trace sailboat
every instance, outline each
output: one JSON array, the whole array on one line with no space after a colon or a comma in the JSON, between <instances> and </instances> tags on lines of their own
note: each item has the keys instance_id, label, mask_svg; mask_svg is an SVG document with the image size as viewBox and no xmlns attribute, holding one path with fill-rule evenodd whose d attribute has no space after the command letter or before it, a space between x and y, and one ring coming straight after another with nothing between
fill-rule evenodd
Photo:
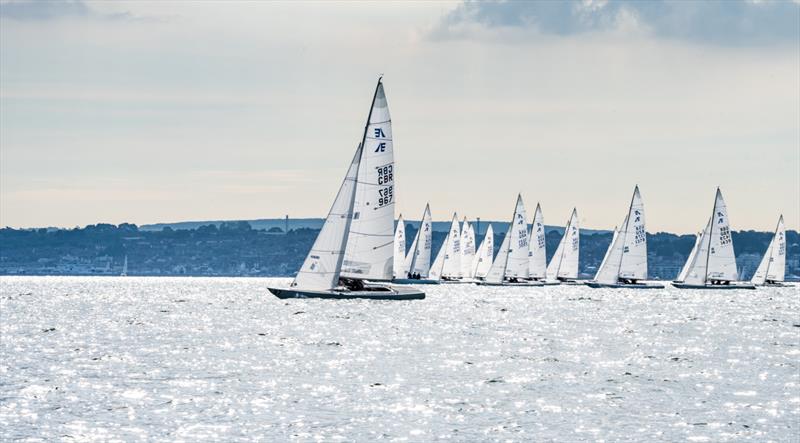
<instances>
[{"instance_id":1,"label":"sailboat","mask_svg":"<svg viewBox=\"0 0 800 443\"><path fill-rule=\"evenodd\" d=\"M403 268L406 272L404 276L396 277L393 281L394 283L403 284L439 284L438 279L433 279L429 278L432 243L432 223L429 205L426 205L419 228L412 243L409 251L405 258Z\"/></svg>"},{"instance_id":2,"label":"sailboat","mask_svg":"<svg viewBox=\"0 0 800 443\"><path fill-rule=\"evenodd\" d=\"M490 223L484 238L476 252L472 265L471 274L470 274L473 279L481 280L485 278L490 268L493 261L494 249L494 237L492 225Z\"/></svg>"},{"instance_id":3,"label":"sailboat","mask_svg":"<svg viewBox=\"0 0 800 443\"><path fill-rule=\"evenodd\" d=\"M770 243L760 264L751 280L752 284L760 286L787 286L783 283L785 275L786 247L786 235L783 217L781 214L774 235Z\"/></svg>"},{"instance_id":4,"label":"sailboat","mask_svg":"<svg viewBox=\"0 0 800 443\"><path fill-rule=\"evenodd\" d=\"M393 271L393 275L395 279L404 277L409 272L405 267L406 249L405 226L404 220L401 213L398 219L397 225L395 230L394 239Z\"/></svg>"},{"instance_id":5,"label":"sailboat","mask_svg":"<svg viewBox=\"0 0 800 443\"><path fill-rule=\"evenodd\" d=\"M663 289L664 285L640 283L647 278L647 249L644 206L638 186L636 186L626 215L619 229L615 228L611 243L593 281L588 281L587 285L593 288L614 288Z\"/></svg>"},{"instance_id":6,"label":"sailboat","mask_svg":"<svg viewBox=\"0 0 800 443\"><path fill-rule=\"evenodd\" d=\"M727 208L719 188L717 188L712 214L698 241L697 250L690 258L691 262L682 281L672 282L673 287L683 289L755 289L755 285L743 283L736 283L738 276Z\"/></svg>"},{"instance_id":7,"label":"sailboat","mask_svg":"<svg viewBox=\"0 0 800 443\"><path fill-rule=\"evenodd\" d=\"M543 216L540 204L537 205L532 222L530 235L529 256L529 279L533 281L544 281L546 277L546 237L545 228L543 220Z\"/></svg>"},{"instance_id":8,"label":"sailboat","mask_svg":"<svg viewBox=\"0 0 800 443\"><path fill-rule=\"evenodd\" d=\"M461 232L456 212L454 213L449 232L440 254L444 252L440 278L440 282L445 283L465 283L462 279L461 260L461 251L462 247L461 236Z\"/></svg>"},{"instance_id":9,"label":"sailboat","mask_svg":"<svg viewBox=\"0 0 800 443\"><path fill-rule=\"evenodd\" d=\"M555 282L575 284L577 279L578 271L580 236L577 211L574 207L569 219L566 224L564 234L546 270L546 280L549 282Z\"/></svg>"},{"instance_id":10,"label":"sailboat","mask_svg":"<svg viewBox=\"0 0 800 443\"><path fill-rule=\"evenodd\" d=\"M448 260L454 253L459 251L458 244L461 242L459 238L460 234L457 213L454 213L449 231L443 242L429 271L429 278L440 282L446 280L444 272L452 273L455 267L452 259ZM445 263L450 262L449 268L445 271ZM452 245L455 241L456 245Z\"/></svg>"},{"instance_id":11,"label":"sailboat","mask_svg":"<svg viewBox=\"0 0 800 443\"><path fill-rule=\"evenodd\" d=\"M491 285L538 286L542 286L542 282L529 281L529 261L528 257L529 239L524 205L521 195L518 195L512 219L497 256L493 262L485 278L478 284Z\"/></svg>"},{"instance_id":12,"label":"sailboat","mask_svg":"<svg viewBox=\"0 0 800 443\"><path fill-rule=\"evenodd\" d=\"M423 299L426 295L415 288L380 284L374 282L391 280L393 272L394 233L394 158L390 115L383 85L379 78L373 97L363 134L346 174L318 236L294 280L289 288L267 288L279 298L319 298L338 299L359 298L389 300Z\"/></svg>"},{"instance_id":13,"label":"sailboat","mask_svg":"<svg viewBox=\"0 0 800 443\"><path fill-rule=\"evenodd\" d=\"M462 224L461 241L461 256L460 260L461 268L461 280L470 280L473 278L472 273L472 266L475 256L475 234L474 229L465 217Z\"/></svg>"},{"instance_id":14,"label":"sailboat","mask_svg":"<svg viewBox=\"0 0 800 443\"><path fill-rule=\"evenodd\" d=\"M127 276L128 270L128 259L127 255L125 255L122 269L120 276Z\"/></svg>"}]
</instances>

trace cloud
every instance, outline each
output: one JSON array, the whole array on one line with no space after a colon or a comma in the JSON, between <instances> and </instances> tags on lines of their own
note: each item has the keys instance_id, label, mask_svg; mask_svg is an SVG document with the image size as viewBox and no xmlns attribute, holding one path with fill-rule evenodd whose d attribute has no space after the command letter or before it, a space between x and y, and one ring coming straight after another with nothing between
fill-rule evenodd
<instances>
[{"instance_id":1,"label":"cloud","mask_svg":"<svg viewBox=\"0 0 800 443\"><path fill-rule=\"evenodd\" d=\"M88 7L84 0L13 0L9 1L0 1L0 18L18 21L45 21L74 18L85 19L97 19L113 21L161 21L163 18L138 16L126 11L102 13Z\"/></svg>"},{"instance_id":2,"label":"cloud","mask_svg":"<svg viewBox=\"0 0 800 443\"><path fill-rule=\"evenodd\" d=\"M516 28L530 29L540 34L563 36L593 32L638 30L657 37L728 46L784 44L796 44L800 38L800 4L796 1L753 1L733 0L729 1L619 0L582 0L578 1L542 1L520 2L509 1L477 2L467 1L445 16L434 33L434 37L457 37L463 34L464 29L476 24L491 29Z\"/></svg>"}]
</instances>

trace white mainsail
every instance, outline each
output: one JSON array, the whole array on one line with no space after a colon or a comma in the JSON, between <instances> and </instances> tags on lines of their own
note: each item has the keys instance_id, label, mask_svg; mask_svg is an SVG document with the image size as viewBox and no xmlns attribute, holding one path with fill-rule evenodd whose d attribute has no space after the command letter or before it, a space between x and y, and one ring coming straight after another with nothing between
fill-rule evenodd
<instances>
[{"instance_id":1,"label":"white mainsail","mask_svg":"<svg viewBox=\"0 0 800 443\"><path fill-rule=\"evenodd\" d=\"M697 254L699 248L700 240L702 236L702 231L697 233L694 245L691 251L676 280L676 281L683 282L686 278L688 274L690 268L694 262L694 258Z\"/></svg>"},{"instance_id":2,"label":"white mainsail","mask_svg":"<svg viewBox=\"0 0 800 443\"><path fill-rule=\"evenodd\" d=\"M526 218L526 214L522 197L518 195L514 213L511 224L509 227L510 239L509 250L505 273L505 277L510 278L527 279L529 275L529 243L528 228Z\"/></svg>"},{"instance_id":3,"label":"white mainsail","mask_svg":"<svg viewBox=\"0 0 800 443\"><path fill-rule=\"evenodd\" d=\"M577 278L578 271L579 249L579 229L577 211L578 210L574 209L565 227L565 231L556 251L549 264L546 271L547 280L568 279L573 279Z\"/></svg>"},{"instance_id":4,"label":"white mainsail","mask_svg":"<svg viewBox=\"0 0 800 443\"><path fill-rule=\"evenodd\" d=\"M408 271L405 267L406 248L405 225L404 220L401 213L398 219L397 225L395 230L394 241L393 272L394 278L405 278Z\"/></svg>"},{"instance_id":5,"label":"white mainsail","mask_svg":"<svg viewBox=\"0 0 800 443\"><path fill-rule=\"evenodd\" d=\"M352 219L347 240L341 274L345 277L376 280L388 280L392 278L393 259L394 211L395 202L394 185L394 161L391 120L387 101L382 83L378 82L363 139L361 160L358 172Z\"/></svg>"},{"instance_id":6,"label":"white mainsail","mask_svg":"<svg viewBox=\"0 0 800 443\"><path fill-rule=\"evenodd\" d=\"M493 229L490 223L489 225L486 234L477 251L473 262L471 276L474 278L485 278L492 264L494 251L493 241L494 239Z\"/></svg>"},{"instance_id":7,"label":"white mainsail","mask_svg":"<svg viewBox=\"0 0 800 443\"><path fill-rule=\"evenodd\" d=\"M614 236L604 259L595 277L595 281L606 284L616 284L620 279L643 280L647 278L647 252L644 207L638 186L636 186L629 206L629 210L618 230L615 228Z\"/></svg>"},{"instance_id":8,"label":"white mainsail","mask_svg":"<svg viewBox=\"0 0 800 443\"><path fill-rule=\"evenodd\" d=\"M431 215L429 205L426 206L420 225L409 253L406 259L405 269L412 274L419 274L421 278L427 278L431 266L430 265L432 240L432 226Z\"/></svg>"},{"instance_id":9,"label":"white mainsail","mask_svg":"<svg viewBox=\"0 0 800 443\"><path fill-rule=\"evenodd\" d=\"M458 221L457 214L454 213L447 239L443 267L441 276L447 278L461 278L461 267L460 263L461 253L461 247L459 223Z\"/></svg>"},{"instance_id":10,"label":"white mainsail","mask_svg":"<svg viewBox=\"0 0 800 443\"><path fill-rule=\"evenodd\" d=\"M686 275L684 282L691 284L705 284L712 280L719 281L736 281L738 277L727 208L719 188L716 193L714 206L711 217L699 241L699 246Z\"/></svg>"},{"instance_id":11,"label":"white mainsail","mask_svg":"<svg viewBox=\"0 0 800 443\"><path fill-rule=\"evenodd\" d=\"M331 207L321 230L304 262L291 285L312 290L325 290L337 287L340 274L340 269L352 215L357 174L361 157L361 146L359 146L350 165L344 180Z\"/></svg>"},{"instance_id":12,"label":"white mainsail","mask_svg":"<svg viewBox=\"0 0 800 443\"><path fill-rule=\"evenodd\" d=\"M767 282L782 282L785 277L786 240L784 220L781 214L773 237L757 270L752 278L751 283L761 285Z\"/></svg>"},{"instance_id":13,"label":"white mainsail","mask_svg":"<svg viewBox=\"0 0 800 443\"><path fill-rule=\"evenodd\" d=\"M546 238L545 227L543 221L543 216L540 205L537 204L531 228L531 232L529 242L529 278L534 279L544 279L546 276Z\"/></svg>"},{"instance_id":14,"label":"white mainsail","mask_svg":"<svg viewBox=\"0 0 800 443\"><path fill-rule=\"evenodd\" d=\"M475 234L472 226L465 217L462 225L461 240L461 274L462 278L471 278L471 269L475 254Z\"/></svg>"}]
</instances>

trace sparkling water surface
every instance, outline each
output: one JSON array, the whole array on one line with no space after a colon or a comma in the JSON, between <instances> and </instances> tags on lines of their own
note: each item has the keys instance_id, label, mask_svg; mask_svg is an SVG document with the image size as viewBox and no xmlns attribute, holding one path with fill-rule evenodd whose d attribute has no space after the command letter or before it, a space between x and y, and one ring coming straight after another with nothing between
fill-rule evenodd
<instances>
[{"instance_id":1,"label":"sparkling water surface","mask_svg":"<svg viewBox=\"0 0 800 443\"><path fill-rule=\"evenodd\" d=\"M288 285L289 279L85 277L4 277L0 279L0 437L4 440L286 441L369 441L378 439L420 441L798 441L800 434L800 308L798 287L749 291L613 290L571 286L527 288L478 287L471 285L419 286L428 293L424 301L380 301L280 300L267 293L267 285Z\"/></svg>"}]
</instances>

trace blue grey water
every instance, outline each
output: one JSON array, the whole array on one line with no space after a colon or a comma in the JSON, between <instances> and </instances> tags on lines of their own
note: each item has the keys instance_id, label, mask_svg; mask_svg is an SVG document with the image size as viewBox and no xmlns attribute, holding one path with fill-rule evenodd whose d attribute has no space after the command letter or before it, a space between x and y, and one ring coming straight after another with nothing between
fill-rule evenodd
<instances>
[{"instance_id":1,"label":"blue grey water","mask_svg":"<svg viewBox=\"0 0 800 443\"><path fill-rule=\"evenodd\" d=\"M301 441L438 441L797 441L800 430L800 301L797 287L754 291L598 290L575 286L532 288L491 288L462 285L427 286L427 300L408 302L278 300L266 292L269 284L287 285L288 279L190 278L0 277L0 433L2 440L93 441L127 440L174 441L296 440Z\"/></svg>"}]
</instances>

